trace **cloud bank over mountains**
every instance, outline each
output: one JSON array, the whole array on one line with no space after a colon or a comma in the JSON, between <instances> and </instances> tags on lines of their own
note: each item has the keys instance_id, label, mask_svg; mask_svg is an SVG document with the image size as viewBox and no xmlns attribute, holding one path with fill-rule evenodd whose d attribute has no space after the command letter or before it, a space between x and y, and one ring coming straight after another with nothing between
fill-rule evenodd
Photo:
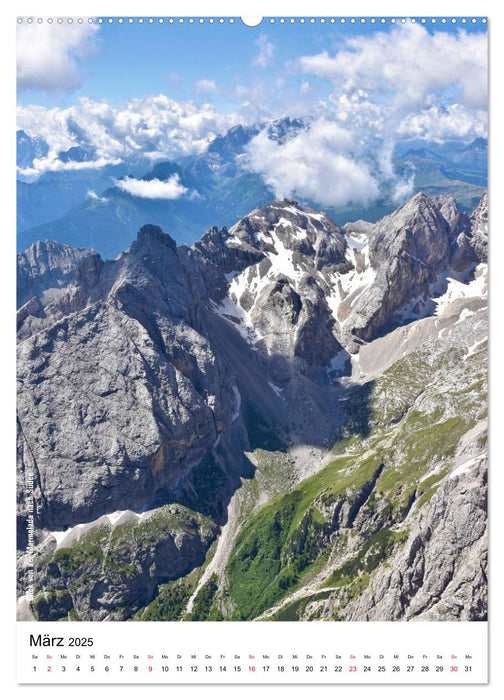
<instances>
[{"instance_id":1,"label":"cloud bank over mountains","mask_svg":"<svg viewBox=\"0 0 504 700\"><path fill-rule=\"evenodd\" d=\"M323 206L342 206L351 200L366 203L378 197L385 184L393 189L398 200L411 194L412 173L400 177L394 172L392 155L397 142L417 139L437 142L458 139L468 142L487 135L487 38L485 33L431 32L418 24L398 24L395 28L339 39L338 49L303 55L293 61L279 62L277 46L267 32L259 34L251 63L256 72L253 83L226 89L208 73L192 82L192 98L180 101L163 94L132 98L120 107L80 96L72 107L56 108L20 104L18 108L18 127L33 137L40 136L49 144L49 153L19 172L22 177L33 178L46 171L101 166L138 155L153 160L170 159L201 153L216 136L238 124L249 125L284 116L303 119L306 127L284 141L273 142L265 129L252 139L241 162L247 169L260 174L278 196L295 195L316 201ZM83 81L82 59L97 47L100 32L95 25L83 25L62 33L57 26L49 26L40 34L36 50L29 45L34 32L25 27L20 33L18 76L19 88L73 89ZM157 184L122 180L121 188L159 194L159 198L175 198L187 194L177 180ZM74 146L85 148L91 155L85 163L63 162L58 154ZM271 77L272 63L275 67L275 82ZM52 78L45 76L52 65ZM227 101L223 110L223 95Z\"/></svg>"},{"instance_id":2,"label":"cloud bank over mountains","mask_svg":"<svg viewBox=\"0 0 504 700\"><path fill-rule=\"evenodd\" d=\"M417 139L423 139L440 143L453 139L472 140L476 138L486 138L488 130L488 116L486 110L479 109L473 111L460 104L453 104L446 107L438 105L434 105L417 113L409 114L398 124L396 133L399 138L403 137Z\"/></svg>"},{"instance_id":3,"label":"cloud bank over mountains","mask_svg":"<svg viewBox=\"0 0 504 700\"><path fill-rule=\"evenodd\" d=\"M104 162L114 162L137 154L154 160L161 158L171 159L203 151L214 138L240 122L238 114L220 114L211 104L197 104L191 101L180 103L162 95L131 99L123 108L117 109L105 102L97 102L84 97L79 98L74 106L63 109L58 108L48 109L37 105L17 106L17 126L31 136L42 136L49 145L49 155L45 158L35 160L33 170L41 173L50 170L60 170L74 167L69 163L61 163L58 158L59 153L77 145L87 149ZM89 162L82 167L94 167ZM27 176L31 172L21 172Z\"/></svg>"},{"instance_id":4,"label":"cloud bank over mountains","mask_svg":"<svg viewBox=\"0 0 504 700\"><path fill-rule=\"evenodd\" d=\"M267 130L262 131L252 139L247 148L246 164L251 170L260 174L279 198L299 194L324 206L342 206L352 200L356 203L367 204L379 195L379 185L367 164L356 156L351 132L326 119L319 119L312 122L308 128L299 132L293 137L281 143L274 142L268 136Z\"/></svg>"}]
</instances>

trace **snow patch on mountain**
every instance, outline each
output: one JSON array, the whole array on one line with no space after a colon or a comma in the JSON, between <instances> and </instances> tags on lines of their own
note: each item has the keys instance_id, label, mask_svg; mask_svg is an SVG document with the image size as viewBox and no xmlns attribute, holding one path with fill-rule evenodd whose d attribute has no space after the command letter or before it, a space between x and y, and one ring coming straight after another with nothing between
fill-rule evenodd
<instances>
[{"instance_id":1,"label":"snow patch on mountain","mask_svg":"<svg viewBox=\"0 0 504 700\"><path fill-rule=\"evenodd\" d=\"M439 315L445 311L450 304L459 299L476 297L480 298L487 295L487 279L488 265L485 263L480 263L477 267L474 273L474 279L466 283L460 281L452 277L447 277L447 289L443 294L435 299L436 307L435 314Z\"/></svg>"},{"instance_id":2,"label":"snow patch on mountain","mask_svg":"<svg viewBox=\"0 0 504 700\"><path fill-rule=\"evenodd\" d=\"M236 329L244 339L252 346L259 341L261 337L259 333L254 329L250 314L243 309L238 303L233 301L229 296L225 296L219 304L212 301L212 308L217 314L233 324Z\"/></svg>"}]
</instances>

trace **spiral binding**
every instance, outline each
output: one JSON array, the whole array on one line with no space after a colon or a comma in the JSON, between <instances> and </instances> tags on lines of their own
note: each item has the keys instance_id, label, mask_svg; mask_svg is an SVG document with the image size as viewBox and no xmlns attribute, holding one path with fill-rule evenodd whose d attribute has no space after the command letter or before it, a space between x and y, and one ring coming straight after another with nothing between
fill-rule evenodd
<instances>
[{"instance_id":1,"label":"spiral binding","mask_svg":"<svg viewBox=\"0 0 504 700\"><path fill-rule=\"evenodd\" d=\"M377 25L415 23L423 25L432 24L460 24L464 25L477 23L487 24L487 17L399 17L313 17L309 18L301 17L264 17L260 24L305 24L310 25L317 24L364 24L368 23ZM232 24L240 22L247 24L239 17L222 17L218 18L210 17L122 17L17 17L17 24L41 24L45 22L52 24L74 23L118 24L181 24Z\"/></svg>"}]
</instances>

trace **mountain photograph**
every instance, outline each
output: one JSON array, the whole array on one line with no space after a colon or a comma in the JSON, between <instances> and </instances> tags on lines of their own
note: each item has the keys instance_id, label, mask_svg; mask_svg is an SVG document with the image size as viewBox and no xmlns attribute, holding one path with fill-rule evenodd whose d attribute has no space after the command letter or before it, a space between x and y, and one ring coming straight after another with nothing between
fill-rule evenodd
<instances>
[{"instance_id":1,"label":"mountain photograph","mask_svg":"<svg viewBox=\"0 0 504 700\"><path fill-rule=\"evenodd\" d=\"M17 194L17 618L34 621L485 621L488 615L487 516L488 321L487 42L486 25L392 23L288 25L279 19L253 28L230 20L220 26L181 24L19 24L18 33Z\"/></svg>"}]
</instances>

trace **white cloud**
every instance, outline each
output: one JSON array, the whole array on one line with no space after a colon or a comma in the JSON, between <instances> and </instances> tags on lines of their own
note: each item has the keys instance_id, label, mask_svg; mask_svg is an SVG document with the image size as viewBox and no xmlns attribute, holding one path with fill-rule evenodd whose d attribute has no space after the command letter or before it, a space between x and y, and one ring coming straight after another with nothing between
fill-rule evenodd
<instances>
[{"instance_id":1,"label":"white cloud","mask_svg":"<svg viewBox=\"0 0 504 700\"><path fill-rule=\"evenodd\" d=\"M416 173L412 172L408 179L402 180L398 180L393 188L392 195L392 200L397 203L403 202L409 199L414 193L414 188L415 174Z\"/></svg>"},{"instance_id":2,"label":"white cloud","mask_svg":"<svg viewBox=\"0 0 504 700\"><path fill-rule=\"evenodd\" d=\"M252 64L263 68L270 64L274 56L275 50L275 45L269 40L265 34L260 34L255 44L259 49L257 56L253 59Z\"/></svg>"},{"instance_id":3,"label":"white cloud","mask_svg":"<svg viewBox=\"0 0 504 700\"><path fill-rule=\"evenodd\" d=\"M347 39L343 47L332 56L326 50L316 55L300 57L298 64L304 74L329 80L333 87L324 115L346 129L351 130L355 139L350 155L360 164L366 163L381 188L389 191L394 199L401 201L413 191L414 176L399 177L394 170L393 152L399 138L424 138L442 142L454 138L467 140L486 133L486 98L487 42L485 34L468 34L463 31L453 34L442 32L430 33L420 25L405 23L387 32L379 31Z\"/></svg>"},{"instance_id":4,"label":"white cloud","mask_svg":"<svg viewBox=\"0 0 504 700\"><path fill-rule=\"evenodd\" d=\"M333 115L336 119L346 125L350 125L355 130L370 134L374 137L381 135L384 129L386 118L386 106L372 100L367 92L361 89L356 89L354 92L331 96L330 100L334 110Z\"/></svg>"},{"instance_id":5,"label":"white cloud","mask_svg":"<svg viewBox=\"0 0 504 700\"><path fill-rule=\"evenodd\" d=\"M104 203L109 201L108 198L99 196L95 191L90 189L87 193L88 197L89 197L94 200L99 201Z\"/></svg>"},{"instance_id":6,"label":"white cloud","mask_svg":"<svg viewBox=\"0 0 504 700\"><path fill-rule=\"evenodd\" d=\"M201 79L194 82L193 85L195 89L198 93L206 93L213 92L218 90L218 86L214 80L206 79Z\"/></svg>"},{"instance_id":7,"label":"white cloud","mask_svg":"<svg viewBox=\"0 0 504 700\"><path fill-rule=\"evenodd\" d=\"M95 163L87 163L85 167L99 167L108 162L115 162L135 154L150 154L154 157L170 159L202 152L213 139L242 121L237 113L221 114L210 104L197 105L191 101L179 103L163 95L130 100L122 109L115 109L105 102L95 102L87 98L79 98L73 106L65 109L56 108L52 109L34 105L17 107L17 126L31 136L41 136L48 142L50 151L47 157L36 162L33 168L38 172L77 167L72 164L62 164L57 157L58 153L78 144L95 154Z\"/></svg>"},{"instance_id":8,"label":"white cloud","mask_svg":"<svg viewBox=\"0 0 504 700\"><path fill-rule=\"evenodd\" d=\"M471 110L460 104L454 104L446 107L436 105L416 113L407 115L400 123L397 130L398 135L404 138L419 138L441 143L447 140L454 139L471 140L477 137L487 137L487 113L482 110Z\"/></svg>"},{"instance_id":9,"label":"white cloud","mask_svg":"<svg viewBox=\"0 0 504 700\"><path fill-rule=\"evenodd\" d=\"M358 161L351 153L353 145L353 134L324 119L319 119L312 123L311 127L300 132L294 137L280 144L269 139L265 130L261 132L250 142L247 151L246 165L262 175L278 197L297 195L315 202L323 206L342 206L350 202L365 204L377 197L379 193L379 187L368 166L364 161Z\"/></svg>"},{"instance_id":10,"label":"white cloud","mask_svg":"<svg viewBox=\"0 0 504 700\"><path fill-rule=\"evenodd\" d=\"M34 88L49 91L69 91L81 87L83 75L80 61L94 50L98 25L83 23L64 24L42 22L30 24L24 23L17 27L17 81L19 90Z\"/></svg>"},{"instance_id":11,"label":"white cloud","mask_svg":"<svg viewBox=\"0 0 504 700\"><path fill-rule=\"evenodd\" d=\"M359 89L383 95L392 95L396 106L408 104L410 109L424 100L428 94L445 90L454 84L461 90L466 104L477 107L486 107L487 59L487 43L486 34L468 34L462 31L457 34L438 32L430 34L422 25L407 23L387 32L374 32L371 36L362 35L347 40L345 48L332 56L326 51L316 55L304 56L299 59L299 64L303 72L332 80L337 89L347 93Z\"/></svg>"},{"instance_id":12,"label":"white cloud","mask_svg":"<svg viewBox=\"0 0 504 700\"><path fill-rule=\"evenodd\" d=\"M134 196L149 199L178 199L189 190L180 183L179 174L174 174L167 181L162 181L158 179L146 180L139 180L129 177L114 181L115 186L128 193Z\"/></svg>"},{"instance_id":13,"label":"white cloud","mask_svg":"<svg viewBox=\"0 0 504 700\"><path fill-rule=\"evenodd\" d=\"M121 159L117 158L112 159L100 158L93 160L80 162L72 161L64 162L58 159L54 153L50 153L48 157L40 159L34 159L33 163L33 167L23 168L17 167L17 175L25 181L32 181L36 179L43 173L49 171L66 171L75 170L98 169L108 165L116 165L121 163Z\"/></svg>"}]
</instances>

